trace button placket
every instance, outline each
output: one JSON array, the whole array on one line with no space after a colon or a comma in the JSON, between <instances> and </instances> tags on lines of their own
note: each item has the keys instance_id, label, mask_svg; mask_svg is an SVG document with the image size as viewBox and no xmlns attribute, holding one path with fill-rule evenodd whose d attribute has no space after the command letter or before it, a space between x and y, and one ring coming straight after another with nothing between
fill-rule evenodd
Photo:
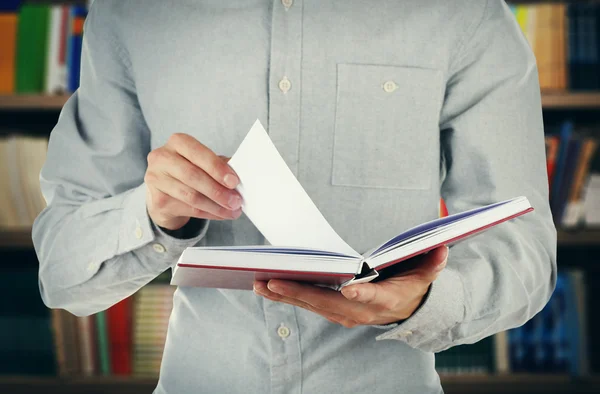
<instances>
[{"instance_id":1,"label":"button placket","mask_svg":"<svg viewBox=\"0 0 600 394\"><path fill-rule=\"evenodd\" d=\"M300 124L301 53L302 45L302 21L303 5L302 0L280 0L273 3L271 31L271 44L269 72L269 110L268 133L275 146L292 172L297 176Z\"/></svg>"}]
</instances>

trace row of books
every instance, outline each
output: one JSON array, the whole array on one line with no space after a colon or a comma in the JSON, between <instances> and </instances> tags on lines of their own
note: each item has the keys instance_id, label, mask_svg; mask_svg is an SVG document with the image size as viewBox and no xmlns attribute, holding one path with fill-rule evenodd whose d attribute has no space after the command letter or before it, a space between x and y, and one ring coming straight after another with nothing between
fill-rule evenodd
<instances>
[{"instance_id":1,"label":"row of books","mask_svg":"<svg viewBox=\"0 0 600 394\"><path fill-rule=\"evenodd\" d=\"M593 90L600 88L600 26L599 22L600 14L600 4L591 2L552 3L548 2L539 4L525 4L511 5L512 10L536 57L538 68L541 89Z\"/></svg>"},{"instance_id":2,"label":"row of books","mask_svg":"<svg viewBox=\"0 0 600 394\"><path fill-rule=\"evenodd\" d=\"M13 93L24 94L38 93L61 94L74 92L79 85L80 65L83 35L83 27L88 8L84 5L58 5L25 3L15 0L8 0L0 4L0 75L0 94L9 94Z\"/></svg>"},{"instance_id":3,"label":"row of books","mask_svg":"<svg viewBox=\"0 0 600 394\"><path fill-rule=\"evenodd\" d=\"M592 181L600 176L600 151L599 147L600 127L581 127L568 120L557 126L548 126L545 141L550 200L550 204L554 219L557 226L565 229L581 227L595 227L600 225L595 212L600 206L600 195L592 186L596 181Z\"/></svg>"},{"instance_id":4,"label":"row of books","mask_svg":"<svg viewBox=\"0 0 600 394\"><path fill-rule=\"evenodd\" d=\"M160 278L139 290L136 294L95 315L84 317L77 317L64 310L47 310L39 298L36 272L32 271L11 275L11 282L0 290L12 296L0 298L0 374L45 374L66 377L112 376L116 375L155 378L159 373L175 287L168 284L168 271ZM456 346L436 354L436 370L443 375L467 374L552 373L585 376L590 370L585 276L580 270L559 271L555 291L545 308L522 326L486 338L474 344ZM16 294L20 303L13 302Z\"/></svg>"},{"instance_id":5,"label":"row of books","mask_svg":"<svg viewBox=\"0 0 600 394\"><path fill-rule=\"evenodd\" d=\"M40 172L45 162L48 144L48 139L43 137L36 137L20 135L14 135L6 137L0 137L0 228L9 229L30 229L35 219L47 204L41 192L39 178Z\"/></svg>"},{"instance_id":6,"label":"row of books","mask_svg":"<svg viewBox=\"0 0 600 394\"><path fill-rule=\"evenodd\" d=\"M77 317L64 310L52 310L52 324L58 376L88 376L111 375L149 377L158 376L166 337L169 316L171 312L173 295L176 287L168 284L154 283L145 286L134 295L119 302L106 310L90 316Z\"/></svg>"},{"instance_id":7,"label":"row of books","mask_svg":"<svg viewBox=\"0 0 600 394\"><path fill-rule=\"evenodd\" d=\"M556 289L547 305L529 321L521 326L484 339L474 344L456 346L440 353L436 354L436 368L440 374L459 374L551 373L566 374L574 376L584 376L590 374L590 358L588 342L588 327L586 305L586 286L584 273L579 270L559 271L556 284Z\"/></svg>"}]
</instances>

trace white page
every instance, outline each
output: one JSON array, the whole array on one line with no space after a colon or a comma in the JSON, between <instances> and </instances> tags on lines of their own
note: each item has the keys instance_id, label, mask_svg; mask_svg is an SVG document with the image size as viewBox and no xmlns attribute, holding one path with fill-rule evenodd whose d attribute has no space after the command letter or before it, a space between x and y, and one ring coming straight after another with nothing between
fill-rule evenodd
<instances>
[{"instance_id":1,"label":"white page","mask_svg":"<svg viewBox=\"0 0 600 394\"><path fill-rule=\"evenodd\" d=\"M277 246L304 247L336 252L359 257L360 255L343 240L332 228L307 194L286 164L267 134L259 120L257 120L229 162L230 167L234 169L240 179L240 184L237 189L243 198L242 210L270 243Z\"/></svg>"}]
</instances>

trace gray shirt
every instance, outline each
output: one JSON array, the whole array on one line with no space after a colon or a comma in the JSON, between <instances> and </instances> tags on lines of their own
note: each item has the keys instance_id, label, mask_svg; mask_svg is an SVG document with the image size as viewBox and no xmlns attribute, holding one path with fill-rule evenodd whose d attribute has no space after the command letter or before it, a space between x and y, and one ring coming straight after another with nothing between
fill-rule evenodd
<instances>
[{"instance_id":1,"label":"gray shirt","mask_svg":"<svg viewBox=\"0 0 600 394\"><path fill-rule=\"evenodd\" d=\"M173 132L189 133L220 155L231 156L257 117L263 123L282 156L332 227L360 253L408 228L438 216L438 200L443 196L451 213L521 195L527 196L536 211L452 247L447 265L418 311L401 325L342 327L303 309L265 300L249 291L185 288L176 290L157 393L316 393L321 392L420 393L441 392L440 380L434 368L434 353L456 345L470 343L525 322L544 306L554 287L556 271L556 233L549 209L540 94L535 59L508 6L503 1L381 0L254 0L118 1L96 0L85 23L80 89L68 100L50 137L48 157L40 178L48 206L34 223L33 237L40 264L40 291L45 304L81 315L94 314L131 295L162 272L173 266L185 246L263 244L264 239L247 219L207 222L198 238L181 241L158 230L146 212L144 176L149 151L163 145Z\"/></svg>"}]
</instances>

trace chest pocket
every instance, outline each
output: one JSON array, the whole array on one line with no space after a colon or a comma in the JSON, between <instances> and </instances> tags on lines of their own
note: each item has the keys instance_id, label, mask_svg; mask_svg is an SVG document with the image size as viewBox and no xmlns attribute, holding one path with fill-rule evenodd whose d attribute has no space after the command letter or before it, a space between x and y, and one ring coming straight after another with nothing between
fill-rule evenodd
<instances>
[{"instance_id":1,"label":"chest pocket","mask_svg":"<svg viewBox=\"0 0 600 394\"><path fill-rule=\"evenodd\" d=\"M443 95L442 71L413 67L346 64L338 64L337 95L333 152L332 181L333 185L401 189L430 189L432 177L439 171L439 116Z\"/></svg>"}]
</instances>

